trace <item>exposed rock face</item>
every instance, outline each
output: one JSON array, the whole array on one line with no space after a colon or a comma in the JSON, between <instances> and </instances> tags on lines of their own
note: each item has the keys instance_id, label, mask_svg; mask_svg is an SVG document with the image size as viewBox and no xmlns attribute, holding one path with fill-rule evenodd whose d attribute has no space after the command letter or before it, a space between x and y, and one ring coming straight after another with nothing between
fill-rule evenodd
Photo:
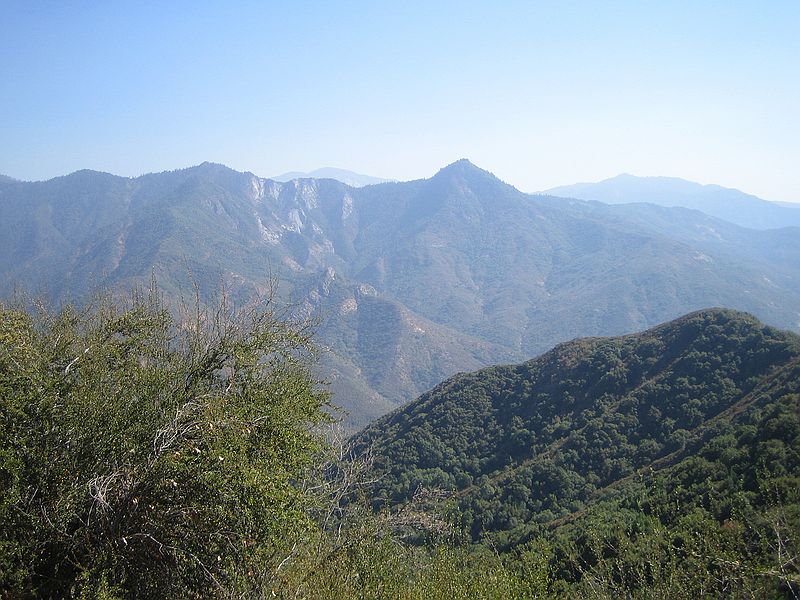
<instances>
[{"instance_id":1,"label":"exposed rock face","mask_svg":"<svg viewBox=\"0 0 800 600\"><path fill-rule=\"evenodd\" d=\"M57 300L82 299L101 286L121 289L147 282L153 272L168 295L190 294L194 280L204 298L212 298L224 280L236 302L244 303L269 291L271 277L279 276L281 297L300 315L320 317L318 341L336 355L326 361L338 403L350 409L355 424L419 395L452 373L532 357L559 342L579 336L628 333L709 305L746 309L773 325L800 328L800 236L797 230L751 231L690 211L643 205L617 206L524 194L462 159L427 180L353 188L332 179L300 179L281 183L207 163L193 168L130 179L86 171L41 183L6 182L0 189L0 294L7 297L17 285Z\"/></svg>"}]
</instances>

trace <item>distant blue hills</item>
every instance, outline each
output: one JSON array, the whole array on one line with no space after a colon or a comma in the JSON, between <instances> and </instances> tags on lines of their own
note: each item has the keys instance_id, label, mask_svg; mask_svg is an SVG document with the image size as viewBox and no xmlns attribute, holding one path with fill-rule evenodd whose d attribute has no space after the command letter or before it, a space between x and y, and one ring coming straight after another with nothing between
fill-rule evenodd
<instances>
[{"instance_id":1,"label":"distant blue hills","mask_svg":"<svg viewBox=\"0 0 800 600\"><path fill-rule=\"evenodd\" d=\"M604 202L608 204L624 204L644 202L669 207L681 207L699 210L707 214L744 227L766 229L800 225L800 211L792 210L800 205L770 202L738 190L714 185L704 185L677 178L665 177L639 177L628 174L623 174L595 183L581 183L553 188L542 192L544 194Z\"/></svg>"},{"instance_id":2,"label":"distant blue hills","mask_svg":"<svg viewBox=\"0 0 800 600\"><path fill-rule=\"evenodd\" d=\"M358 173L348 170L330 167L325 167L309 172L292 171L270 178L276 181L283 182L287 182L296 179L304 179L308 178L323 179L333 179L354 187L360 187L392 181L391 180Z\"/></svg>"}]
</instances>

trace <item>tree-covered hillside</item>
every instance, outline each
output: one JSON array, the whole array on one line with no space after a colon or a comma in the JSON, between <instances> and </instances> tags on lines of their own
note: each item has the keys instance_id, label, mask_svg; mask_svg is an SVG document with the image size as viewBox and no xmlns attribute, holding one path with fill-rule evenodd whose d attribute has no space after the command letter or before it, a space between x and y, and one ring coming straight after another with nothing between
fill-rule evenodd
<instances>
[{"instance_id":1,"label":"tree-covered hillside","mask_svg":"<svg viewBox=\"0 0 800 600\"><path fill-rule=\"evenodd\" d=\"M800 592L800 337L765 326L748 314L713 308L697 312L642 333L616 338L588 338L566 343L527 363L457 375L403 408L375 422L354 439L358 447L374 456L373 507L399 509L425 489L435 489L433 506L449 514L455 528L477 548L488 546L511 558L529 550L548 558L550 592L561 597L598 597L687 598L711 596L793 598Z\"/></svg>"},{"instance_id":2,"label":"tree-covered hillside","mask_svg":"<svg viewBox=\"0 0 800 600\"><path fill-rule=\"evenodd\" d=\"M670 467L692 457L705 441L740 419L754 419L753 411L776 411L776 402L800 391L800 337L762 325L750 315L724 310L706 310L642 333L618 338L589 338L563 344L542 356L521 365L495 367L451 378L413 403L374 423L357 438L362 447L371 447L378 458L376 502L392 505L409 499L420 485L450 490L461 508L463 524L477 541L492 533L528 530L531 523L548 523L578 511L606 496L623 481Z\"/></svg>"},{"instance_id":3,"label":"tree-covered hillside","mask_svg":"<svg viewBox=\"0 0 800 600\"><path fill-rule=\"evenodd\" d=\"M664 597L798 598L800 588L800 401L796 379L787 387L795 392L784 394L774 389L744 410L734 419L717 419L700 439L689 443L685 452L661 461L621 481L587 509L540 526L532 526L515 540L549 540L551 550L552 590L564 595Z\"/></svg>"}]
</instances>

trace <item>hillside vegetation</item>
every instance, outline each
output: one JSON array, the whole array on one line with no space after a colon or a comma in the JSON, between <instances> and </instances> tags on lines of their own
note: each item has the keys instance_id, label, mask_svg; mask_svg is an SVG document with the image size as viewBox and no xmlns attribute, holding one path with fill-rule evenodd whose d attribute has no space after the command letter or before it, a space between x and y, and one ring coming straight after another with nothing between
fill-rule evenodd
<instances>
[{"instance_id":1,"label":"hillside vegetation","mask_svg":"<svg viewBox=\"0 0 800 600\"><path fill-rule=\"evenodd\" d=\"M536 576L526 578L520 568L488 552L477 553L441 540L426 547L407 545L397 531L398 515L376 515L358 505L341 503L363 485L360 462L351 460L326 425L328 395L311 373L314 352L305 322L294 321L270 304L236 312L223 301L214 311L197 304L173 318L155 289L147 295L135 295L123 304L102 297L79 310L68 305L59 311L0 305L0 598L12 600L43 598L102 600L183 598L408 598L516 598L545 592L548 566L535 556L528 561Z\"/></svg>"},{"instance_id":2,"label":"hillside vegetation","mask_svg":"<svg viewBox=\"0 0 800 600\"><path fill-rule=\"evenodd\" d=\"M618 338L589 338L564 344L522 365L495 367L451 378L415 402L375 422L355 439L376 456L374 506L400 506L416 495L420 486L437 489L450 501L451 516L468 540L506 550L547 539L554 553L551 565L563 591L595 583L608 592L667 584L683 570L696 579L682 583L694 589L705 576L710 590L724 591L712 582L715 572L729 585L754 586L770 572L776 589L798 579L797 544L800 528L800 337L765 326L749 315L727 310L704 310L642 333Z\"/></svg>"},{"instance_id":3,"label":"hillside vegetation","mask_svg":"<svg viewBox=\"0 0 800 600\"><path fill-rule=\"evenodd\" d=\"M305 325L268 305L234 316L226 304L211 312L198 304L175 321L155 291L121 306L102 300L79 310L69 307L55 313L3 306L0 316L0 598L152 598L175 597L386 598L705 597L790 597L798 592L797 540L800 517L800 407L797 336L764 326L748 315L720 310L700 312L636 336L576 341L518 367L500 367L457 377L363 432L351 452L323 428L327 395L310 372L314 352Z\"/></svg>"}]
</instances>

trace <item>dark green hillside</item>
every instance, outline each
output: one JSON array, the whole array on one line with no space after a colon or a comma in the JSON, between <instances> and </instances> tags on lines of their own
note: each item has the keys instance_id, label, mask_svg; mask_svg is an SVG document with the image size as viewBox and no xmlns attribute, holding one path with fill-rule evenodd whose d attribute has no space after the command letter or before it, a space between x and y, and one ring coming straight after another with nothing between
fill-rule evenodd
<instances>
[{"instance_id":1,"label":"dark green hillside","mask_svg":"<svg viewBox=\"0 0 800 600\"><path fill-rule=\"evenodd\" d=\"M615 338L589 338L566 343L533 360L520 365L495 367L451 378L406 407L374 423L357 438L362 447L373 446L381 479L376 492L376 504L404 502L421 485L449 489L460 507L462 523L474 540L490 535L502 543L523 539L536 523L549 524L571 519L589 506L611 496L641 476L671 468L691 479L695 462L715 453L747 465L749 448L735 458L720 440L704 446L736 422L752 422L756 428L765 426L761 419L775 414L777 401L793 407L788 395L800 393L800 337L765 326L748 314L713 308L695 313L639 334ZM726 469L721 458L712 470ZM735 436L756 435L738 429ZM792 426L776 422L768 427Z\"/></svg>"},{"instance_id":2,"label":"dark green hillside","mask_svg":"<svg viewBox=\"0 0 800 600\"><path fill-rule=\"evenodd\" d=\"M800 548L800 393L762 395L733 419L717 419L706 429L703 441L689 444L687 451L659 463L640 477L629 477L619 482L613 494L588 509L551 522L544 527L528 527L526 532L518 530L514 542L531 538L548 539L552 549L551 562L554 588L560 595L670 597L720 596L750 598L796 598L800 590L800 563L797 559ZM797 367L788 388L797 390Z\"/></svg>"}]
</instances>

